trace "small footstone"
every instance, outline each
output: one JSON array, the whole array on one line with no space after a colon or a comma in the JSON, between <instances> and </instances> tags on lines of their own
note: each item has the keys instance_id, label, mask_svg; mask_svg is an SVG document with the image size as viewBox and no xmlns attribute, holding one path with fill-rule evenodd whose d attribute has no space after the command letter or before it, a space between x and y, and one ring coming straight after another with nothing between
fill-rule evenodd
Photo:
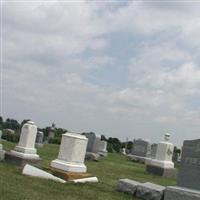
<instances>
[{"instance_id":1,"label":"small footstone","mask_svg":"<svg viewBox=\"0 0 200 200\"><path fill-rule=\"evenodd\" d=\"M165 187L155 184L147 182L147 183L142 184L137 187L136 197L146 200L161 200L163 198L163 194L165 189Z\"/></svg>"},{"instance_id":2,"label":"small footstone","mask_svg":"<svg viewBox=\"0 0 200 200\"><path fill-rule=\"evenodd\" d=\"M120 179L117 184L117 188L116 186L117 191L128 193L134 195L136 192L138 185L142 184L138 182L133 180L127 179Z\"/></svg>"},{"instance_id":3,"label":"small footstone","mask_svg":"<svg viewBox=\"0 0 200 200\"><path fill-rule=\"evenodd\" d=\"M200 191L196 190L189 189L181 187L170 186L168 187L167 187L164 193L164 200L200 200Z\"/></svg>"}]
</instances>

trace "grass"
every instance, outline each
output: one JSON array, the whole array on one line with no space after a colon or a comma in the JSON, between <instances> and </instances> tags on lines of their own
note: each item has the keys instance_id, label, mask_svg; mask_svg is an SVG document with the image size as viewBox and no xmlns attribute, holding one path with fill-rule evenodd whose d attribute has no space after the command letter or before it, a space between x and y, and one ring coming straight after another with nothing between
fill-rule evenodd
<instances>
[{"instance_id":1,"label":"grass","mask_svg":"<svg viewBox=\"0 0 200 200\"><path fill-rule=\"evenodd\" d=\"M175 185L176 181L173 179L168 179L156 176L150 175L145 172L145 165L135 163L128 161L126 157L122 155L113 153L108 155L107 157L97 162L90 161L86 162L88 168L88 172L98 177L100 183L75 184L71 183L63 184L52 181L40 179L22 175L21 170L16 167L9 165L4 162L0 162L0 200L5 200L76 200L133 200L133 197L130 195L122 193L115 191L115 187L118 179L123 178L128 178L139 181L143 182L147 182L147 181L164 185ZM43 147L38 149L39 154L43 160L43 166L44 168L48 167L51 161L57 157L59 146L57 145L48 144ZM14 148L15 144L13 143L3 141L4 149L8 151Z\"/></svg>"}]
</instances>

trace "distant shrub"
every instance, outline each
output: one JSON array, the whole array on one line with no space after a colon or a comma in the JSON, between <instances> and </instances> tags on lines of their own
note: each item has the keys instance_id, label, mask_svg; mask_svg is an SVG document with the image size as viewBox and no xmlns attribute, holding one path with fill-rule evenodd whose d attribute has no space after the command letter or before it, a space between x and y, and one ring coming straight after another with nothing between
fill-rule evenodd
<instances>
[{"instance_id":1,"label":"distant shrub","mask_svg":"<svg viewBox=\"0 0 200 200\"><path fill-rule=\"evenodd\" d=\"M19 134L14 133L16 132L12 132L5 130L3 130L2 139L4 139L8 141L17 143L18 142L20 137Z\"/></svg>"},{"instance_id":2,"label":"distant shrub","mask_svg":"<svg viewBox=\"0 0 200 200\"><path fill-rule=\"evenodd\" d=\"M107 144L107 150L109 153L113 153L113 149L112 144L108 143Z\"/></svg>"},{"instance_id":3,"label":"distant shrub","mask_svg":"<svg viewBox=\"0 0 200 200\"><path fill-rule=\"evenodd\" d=\"M55 138L51 138L47 141L51 144L60 144L61 142L61 137L53 137Z\"/></svg>"}]
</instances>

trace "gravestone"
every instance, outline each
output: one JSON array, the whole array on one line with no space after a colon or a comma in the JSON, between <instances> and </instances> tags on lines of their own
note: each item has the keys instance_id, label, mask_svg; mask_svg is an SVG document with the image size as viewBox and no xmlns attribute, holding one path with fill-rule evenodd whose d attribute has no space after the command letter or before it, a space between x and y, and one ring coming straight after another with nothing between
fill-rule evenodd
<instances>
[{"instance_id":1,"label":"gravestone","mask_svg":"<svg viewBox=\"0 0 200 200\"><path fill-rule=\"evenodd\" d=\"M146 166L146 171L152 174L153 174L165 177L175 178L176 176L176 169L174 168L174 164L172 161L172 157L174 149L174 145L173 144L169 142L170 136L171 135L167 133L166 135L165 133L165 141L159 143L157 149L156 156L154 159L150 159L148 162Z\"/></svg>"},{"instance_id":2,"label":"gravestone","mask_svg":"<svg viewBox=\"0 0 200 200\"><path fill-rule=\"evenodd\" d=\"M0 129L0 160L4 160L5 152L3 149L3 145L1 143L2 131Z\"/></svg>"},{"instance_id":3,"label":"gravestone","mask_svg":"<svg viewBox=\"0 0 200 200\"><path fill-rule=\"evenodd\" d=\"M154 143L151 145L151 152L150 156L151 158L155 158L156 156L156 155L158 144Z\"/></svg>"},{"instance_id":4,"label":"gravestone","mask_svg":"<svg viewBox=\"0 0 200 200\"><path fill-rule=\"evenodd\" d=\"M183 187L173 186L169 186L165 189L164 196L164 200L200 200L200 191L198 190L194 190Z\"/></svg>"},{"instance_id":5,"label":"gravestone","mask_svg":"<svg viewBox=\"0 0 200 200\"><path fill-rule=\"evenodd\" d=\"M38 154L37 155L37 151L35 148L35 143L37 131L37 126L32 121L28 121L28 122L24 124L22 128L19 142L15 149L10 152L5 154L5 160L10 163L13 164L21 166L23 166L27 163L33 164L37 164L41 160Z\"/></svg>"},{"instance_id":6,"label":"gravestone","mask_svg":"<svg viewBox=\"0 0 200 200\"><path fill-rule=\"evenodd\" d=\"M182 150L182 155L179 172L178 175L178 186L180 186L193 189L200 190L200 139L196 139L198 140L188 140L184 141L183 147Z\"/></svg>"},{"instance_id":7,"label":"gravestone","mask_svg":"<svg viewBox=\"0 0 200 200\"><path fill-rule=\"evenodd\" d=\"M90 152L98 154L105 156L107 155L107 149L106 151L107 146L107 142L105 141L101 141L101 136L92 132L88 132L90 133L83 133L83 135L84 135L88 138L87 151L88 152Z\"/></svg>"},{"instance_id":8,"label":"gravestone","mask_svg":"<svg viewBox=\"0 0 200 200\"><path fill-rule=\"evenodd\" d=\"M38 131L37 133L36 140L36 147L42 147L43 145L44 133L42 131Z\"/></svg>"},{"instance_id":9,"label":"gravestone","mask_svg":"<svg viewBox=\"0 0 200 200\"><path fill-rule=\"evenodd\" d=\"M107 156L107 142L105 141L99 141L98 146L98 154L102 156Z\"/></svg>"},{"instance_id":10,"label":"gravestone","mask_svg":"<svg viewBox=\"0 0 200 200\"><path fill-rule=\"evenodd\" d=\"M86 152L87 144L88 139L83 135L68 132L62 135L61 143L59 151L58 158L52 161L51 164L52 169L55 175L56 175L67 180L71 178L69 177L74 177L79 178L83 177L87 170L87 168L84 163L85 156Z\"/></svg>"},{"instance_id":11,"label":"gravestone","mask_svg":"<svg viewBox=\"0 0 200 200\"><path fill-rule=\"evenodd\" d=\"M132 152L130 152L134 155L142 157L146 157L149 156L150 152L150 145L149 141L140 139L136 139L138 140L134 140L133 145Z\"/></svg>"},{"instance_id":12,"label":"gravestone","mask_svg":"<svg viewBox=\"0 0 200 200\"><path fill-rule=\"evenodd\" d=\"M82 134L86 136L88 140L87 147L87 152L93 152L94 146L95 141L96 137L95 133L91 132L87 133L84 133Z\"/></svg>"}]
</instances>

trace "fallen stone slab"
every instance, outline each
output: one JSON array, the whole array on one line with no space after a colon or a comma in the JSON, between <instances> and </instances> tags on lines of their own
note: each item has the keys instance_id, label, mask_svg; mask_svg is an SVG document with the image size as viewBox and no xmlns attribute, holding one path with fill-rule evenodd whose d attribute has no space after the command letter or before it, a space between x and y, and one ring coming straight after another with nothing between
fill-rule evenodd
<instances>
[{"instance_id":1,"label":"fallen stone slab","mask_svg":"<svg viewBox=\"0 0 200 200\"><path fill-rule=\"evenodd\" d=\"M117 184L116 190L122 192L128 193L134 195L136 192L138 185L142 184L138 182L133 180L127 179L120 179Z\"/></svg>"},{"instance_id":2,"label":"fallen stone slab","mask_svg":"<svg viewBox=\"0 0 200 200\"><path fill-rule=\"evenodd\" d=\"M169 186L169 188L168 186L164 192L164 200L200 200L200 191L196 190L194 190L182 187L173 186Z\"/></svg>"},{"instance_id":3,"label":"fallen stone slab","mask_svg":"<svg viewBox=\"0 0 200 200\"><path fill-rule=\"evenodd\" d=\"M148 183L145 183L138 185L136 195L136 197L146 200L161 200L163 197L164 192L165 188L165 187L155 184L147 182ZM172 198L171 200L173 200Z\"/></svg>"},{"instance_id":4,"label":"fallen stone slab","mask_svg":"<svg viewBox=\"0 0 200 200\"><path fill-rule=\"evenodd\" d=\"M100 155L96 153L90 152L86 152L85 159L86 160L98 161L100 159Z\"/></svg>"},{"instance_id":5,"label":"fallen stone slab","mask_svg":"<svg viewBox=\"0 0 200 200\"><path fill-rule=\"evenodd\" d=\"M47 179L51 179L52 180L63 183L66 183L66 181L62 179L52 175L52 174L46 172L42 170L28 164L27 163L23 169L22 174L31 176L36 177Z\"/></svg>"},{"instance_id":6,"label":"fallen stone slab","mask_svg":"<svg viewBox=\"0 0 200 200\"><path fill-rule=\"evenodd\" d=\"M89 183L87 182L91 183L95 183L98 182L98 178L96 177L87 177L89 178L76 179L71 182L78 183Z\"/></svg>"}]
</instances>

